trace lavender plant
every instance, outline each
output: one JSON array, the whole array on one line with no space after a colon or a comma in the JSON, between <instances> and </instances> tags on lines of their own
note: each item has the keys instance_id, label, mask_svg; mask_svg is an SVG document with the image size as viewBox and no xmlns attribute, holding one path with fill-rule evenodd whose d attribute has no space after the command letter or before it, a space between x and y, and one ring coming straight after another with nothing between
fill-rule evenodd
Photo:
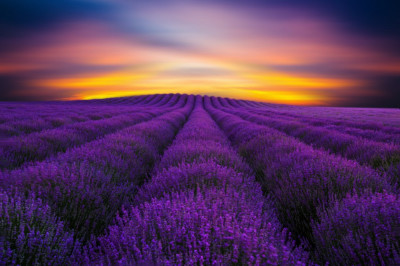
<instances>
[{"instance_id":1,"label":"lavender plant","mask_svg":"<svg viewBox=\"0 0 400 266\"><path fill-rule=\"evenodd\" d=\"M246 173L236 170L233 160L245 165L229 144L226 138L202 107L202 98L197 97L195 109L173 143L165 153L152 178L140 189L133 202L133 206L126 208L109 229L106 235L98 238L96 242L86 248L82 257L83 263L106 264L176 264L183 265L206 264L220 265L233 264L306 264L308 256L301 248L295 248L286 230L281 227L275 215L272 203L264 198L260 186L255 181L248 167ZM199 148L204 145L208 135L213 141L206 142L211 153ZM219 157L226 159L220 161Z\"/></svg>"},{"instance_id":2,"label":"lavender plant","mask_svg":"<svg viewBox=\"0 0 400 266\"><path fill-rule=\"evenodd\" d=\"M27 198L18 194L0 191L0 265L63 265L68 264L70 258L73 259L79 250L80 246L79 242L75 241L72 233L65 231L64 224L57 219L52 213L50 207L42 202L42 200L36 198L34 194L30 194Z\"/></svg>"},{"instance_id":3,"label":"lavender plant","mask_svg":"<svg viewBox=\"0 0 400 266\"><path fill-rule=\"evenodd\" d=\"M142 123L110 135L105 138L71 150L47 161L21 169L3 173L0 179L0 183L4 188L14 187L27 192L34 191L42 197L52 208L54 213L64 221L67 227L73 229L76 233L76 237L85 242L90 239L92 235L99 235L109 225L123 204L128 201L149 173L163 148L171 141L179 127L185 120L192 107L192 103L188 102L186 106L170 113L165 114L148 122Z\"/></svg>"},{"instance_id":4,"label":"lavender plant","mask_svg":"<svg viewBox=\"0 0 400 266\"><path fill-rule=\"evenodd\" d=\"M270 193L276 201L277 214L282 224L300 240L305 240L309 245L314 246L311 225L311 221L317 218L317 208L329 206L333 199L341 199L348 193L354 191L361 194L366 190L382 192L384 190L392 190L390 183L371 169L361 166L356 163L329 154L323 151L319 151L279 132L279 131L250 123L212 107L210 100L206 98L207 107L220 125L237 146L242 156L246 158L255 171L260 182L265 190Z\"/></svg>"},{"instance_id":5,"label":"lavender plant","mask_svg":"<svg viewBox=\"0 0 400 266\"><path fill-rule=\"evenodd\" d=\"M363 195L348 196L341 201L335 203L330 209L319 212L320 222L313 225L313 232L316 243L315 255L320 262L328 261L331 265L400 265L400 232L399 228L400 214L400 200L398 195L385 192L383 193L367 193Z\"/></svg>"},{"instance_id":6,"label":"lavender plant","mask_svg":"<svg viewBox=\"0 0 400 266\"><path fill-rule=\"evenodd\" d=\"M399 111L394 109L299 107L213 97L173 94L149 95L85 101L28 103L0 103L0 243L0 265L276 265L396 265L400 263L399 210L398 186L394 184L400 172L399 153Z\"/></svg>"}]
</instances>

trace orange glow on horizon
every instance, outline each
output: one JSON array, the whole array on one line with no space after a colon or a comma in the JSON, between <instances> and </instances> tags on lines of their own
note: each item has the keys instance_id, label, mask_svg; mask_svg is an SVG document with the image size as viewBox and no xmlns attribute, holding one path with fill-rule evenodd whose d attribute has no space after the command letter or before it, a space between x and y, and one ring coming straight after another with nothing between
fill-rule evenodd
<instances>
[{"instance_id":1,"label":"orange glow on horizon","mask_svg":"<svg viewBox=\"0 0 400 266\"><path fill-rule=\"evenodd\" d=\"M186 65L182 64L166 65L150 70L123 70L103 75L99 75L54 79L37 80L34 86L51 89L57 88L79 92L73 97L64 98L64 100L81 100L98 99L158 93L173 93L204 94L233 97L250 100L278 103L305 105L326 105L330 100L323 95L311 92L317 90L341 89L350 88L362 84L358 81L296 76L285 73L277 72L246 74L241 73L244 69L238 69L233 65L215 64L211 63L193 64L194 66L215 67L216 71L226 71L227 74L214 77L201 78L188 76L184 77L173 77L168 72Z\"/></svg>"},{"instance_id":2,"label":"orange glow on horizon","mask_svg":"<svg viewBox=\"0 0 400 266\"><path fill-rule=\"evenodd\" d=\"M271 91L245 90L238 90L233 93L231 98L250 100L261 102L274 103L282 103L294 105L326 105L325 99L320 97L316 97L310 94L295 93L291 92ZM86 96L81 96L74 98L66 98L62 100L83 100L102 99L118 97L127 97L145 95L149 94L149 91L145 90L140 91L124 92L108 92ZM197 94L215 96L219 96L224 97L224 94L216 94L209 91L204 93L201 91L193 91L193 94ZM151 91L151 94L164 94L171 93L171 90L157 89ZM172 93L179 93L179 90L173 91L172 89Z\"/></svg>"}]
</instances>

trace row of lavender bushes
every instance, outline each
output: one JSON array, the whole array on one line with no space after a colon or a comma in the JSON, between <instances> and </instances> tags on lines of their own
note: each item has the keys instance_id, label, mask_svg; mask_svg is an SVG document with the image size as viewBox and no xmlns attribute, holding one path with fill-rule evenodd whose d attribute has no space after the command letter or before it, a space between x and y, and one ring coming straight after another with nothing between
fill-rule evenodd
<instances>
[{"instance_id":1,"label":"row of lavender bushes","mask_svg":"<svg viewBox=\"0 0 400 266\"><path fill-rule=\"evenodd\" d=\"M27 135L8 139L2 143L0 150L0 167L4 169L15 169L29 162L42 160L50 156L60 152L64 152L68 149L96 139L137 123L148 120L167 111L167 109L173 109L177 107L167 106L163 108L155 108L152 110L145 111L140 108L132 109L129 112L104 119L71 124L58 128L39 132ZM182 99L186 98L182 95Z\"/></svg>"},{"instance_id":2,"label":"row of lavender bushes","mask_svg":"<svg viewBox=\"0 0 400 266\"><path fill-rule=\"evenodd\" d=\"M8 124L12 124L17 122L26 121L24 122L34 119L51 119L55 116L60 117L73 117L77 116L79 118L80 115L88 115L90 111L94 112L99 109L97 106L88 104L81 105L81 108L76 108L76 105L72 104L68 105L60 106L60 104L52 102L30 103L16 103L0 102L0 125ZM113 108L106 107L109 111Z\"/></svg>"},{"instance_id":3,"label":"row of lavender bushes","mask_svg":"<svg viewBox=\"0 0 400 266\"><path fill-rule=\"evenodd\" d=\"M56 118L71 117L79 121L86 118L80 116L82 115L88 115L90 119L94 120L99 119L102 112L106 111L119 113L122 111L129 111L130 107L154 108L158 102L157 106L161 106L163 102L169 105L173 103L173 99L166 101L164 100L172 96L168 95L145 95L147 96L104 99L100 100L63 102L38 102L28 103L20 102L14 103L0 102L0 125L12 125L16 123L22 122L22 127L24 122L28 122L30 120L37 120L42 119L51 121ZM172 98L176 99L181 96L178 94L174 94ZM118 103L118 105L110 105L113 103Z\"/></svg>"},{"instance_id":4,"label":"row of lavender bushes","mask_svg":"<svg viewBox=\"0 0 400 266\"><path fill-rule=\"evenodd\" d=\"M400 129L393 127L387 127L375 125L374 124L365 126L365 124L361 123L346 121L342 121L333 119L329 119L318 117L310 117L297 115L293 115L269 110L252 108L248 110L257 114L280 119L283 119L287 121L304 123L308 125L320 127L344 133L355 136L361 137L375 141L388 143L392 143L398 145L400 144ZM354 121L357 121L357 117L354 117Z\"/></svg>"},{"instance_id":5,"label":"row of lavender bushes","mask_svg":"<svg viewBox=\"0 0 400 266\"><path fill-rule=\"evenodd\" d=\"M104 138L70 150L66 153L43 162L39 162L31 166L9 172L3 172L0 178L1 183L0 224L0 264L29 264L62 265L75 263L79 260L82 246L89 240L101 234L112 222L123 205L130 202L137 189L148 176L163 149L170 142L193 108L193 97L183 97L180 101L184 106L173 111L164 110L164 115L117 132Z\"/></svg>"},{"instance_id":6,"label":"row of lavender bushes","mask_svg":"<svg viewBox=\"0 0 400 266\"><path fill-rule=\"evenodd\" d=\"M181 96L179 95L181 94L153 94L149 95L145 95L133 97L126 97L112 98L98 99L86 101L75 101L78 103L85 103L85 104L89 103L97 105L101 104L112 105L128 105L143 106L154 107L156 103L157 104L162 104L160 103L164 102L165 96L170 97L170 95L174 95L173 96L172 98ZM169 103L173 101L169 100L165 102Z\"/></svg>"},{"instance_id":7,"label":"row of lavender bushes","mask_svg":"<svg viewBox=\"0 0 400 266\"><path fill-rule=\"evenodd\" d=\"M233 265L231 264L306 265L309 256L300 248L295 248L286 230L283 230L277 219L271 202L263 196L260 185L256 183L249 167L230 145L228 140L204 109L201 97L197 97L196 106L188 121L164 154L151 179L141 187L134 199L132 206L126 207L116 220L115 224L109 227L107 234L100 237L89 246L83 256L83 264L136 265Z\"/></svg>"},{"instance_id":8,"label":"row of lavender bushes","mask_svg":"<svg viewBox=\"0 0 400 266\"><path fill-rule=\"evenodd\" d=\"M250 112L238 109L223 108L223 110L236 115L244 119L254 123L267 126L283 132L288 135L295 137L308 144L325 149L330 152L358 162L363 165L367 165L376 169L391 178L393 183L398 183L400 174L400 146L394 144L378 142L360 137L354 136L325 128L309 125L296 121L289 121L272 117L257 115Z\"/></svg>"},{"instance_id":9,"label":"row of lavender bushes","mask_svg":"<svg viewBox=\"0 0 400 266\"><path fill-rule=\"evenodd\" d=\"M34 113L38 112L39 114L29 116L24 118L20 118L13 121L8 121L14 119L12 118L8 119L1 124L0 125L0 137L5 138L25 135L44 130L52 129L72 124L78 122L82 122L101 119L108 118L128 112L130 112L134 107L119 106L118 108L111 106L101 107L90 105L82 106L78 108L75 106L71 107L76 111L72 111L69 107L67 110L52 110L52 112L44 116L41 114L40 105L35 106L31 106L31 114L33 109L35 109ZM14 116L11 110L8 114L11 118ZM144 112L147 109L142 108ZM57 109L61 109L59 105Z\"/></svg>"},{"instance_id":10,"label":"row of lavender bushes","mask_svg":"<svg viewBox=\"0 0 400 266\"><path fill-rule=\"evenodd\" d=\"M359 108L329 107L312 107L289 105L284 105L245 101L230 100L235 104L239 102L244 107L256 108L259 110L272 110L276 113L279 113L298 118L316 118L323 119L337 125L346 125L349 127L355 128L377 130L390 133L399 132L400 127L398 117L398 108Z\"/></svg>"},{"instance_id":11,"label":"row of lavender bushes","mask_svg":"<svg viewBox=\"0 0 400 266\"><path fill-rule=\"evenodd\" d=\"M329 263L335 265L396 265L400 263L399 253L400 249L399 245L400 233L399 229L400 207L400 200L390 183L371 169L339 157L334 156L306 145L293 138L273 129L255 124L223 111L223 106L215 99L205 98L206 107L209 111L257 173L257 177L263 188L275 201L279 220L294 234L299 241L307 245L313 256L314 261L321 264Z\"/></svg>"},{"instance_id":12,"label":"row of lavender bushes","mask_svg":"<svg viewBox=\"0 0 400 266\"><path fill-rule=\"evenodd\" d=\"M250 106L242 101L225 99L229 103L223 107L243 108L263 115L269 115L288 119L289 120L297 120L315 125L316 126L323 126L327 125L340 127L348 129L355 129L378 132L394 136L400 133L400 129L398 124L394 118L391 122L385 124L382 120L382 118L388 119L391 117L396 117L396 109L392 110L388 109L384 111L386 109L361 108L365 111L363 113L357 112L356 108L327 108L320 107L320 109L306 108L302 108L300 113L295 112L296 108L300 108L302 107L288 106L284 106L280 107L276 105L264 106ZM388 118L382 116L380 120L371 120L371 116L374 119L378 112L385 113L390 117ZM343 116L333 117L326 116L331 112L344 115Z\"/></svg>"},{"instance_id":13,"label":"row of lavender bushes","mask_svg":"<svg viewBox=\"0 0 400 266\"><path fill-rule=\"evenodd\" d=\"M152 118L159 110L155 113L146 113L142 112L134 114L124 114L114 117L99 120L76 123L59 128L50 130L46 130L25 136L8 139L3 144L0 151L1 161L1 167L4 169L14 169L19 167L28 162L39 161L59 152L65 152L68 148L83 144L94 139L116 131L124 127Z\"/></svg>"},{"instance_id":14,"label":"row of lavender bushes","mask_svg":"<svg viewBox=\"0 0 400 266\"><path fill-rule=\"evenodd\" d=\"M188 121L159 161L160 156L186 120L193 107L194 96L180 95L150 95L141 97L90 101L97 108L103 104L128 105L143 111L152 105L152 116L144 122L108 133L99 139L44 157L44 163L35 158L32 163L15 170L0 171L0 265L6 265L139 264L145 265L158 264L218 265L235 264L300 265L316 263L338 265L400 265L399 246L400 200L395 189L385 176L371 168L318 149L265 124L249 122L257 111L271 107L267 104L204 97L204 105L211 116L204 110L202 97L196 97L196 106Z\"/></svg>"}]
</instances>

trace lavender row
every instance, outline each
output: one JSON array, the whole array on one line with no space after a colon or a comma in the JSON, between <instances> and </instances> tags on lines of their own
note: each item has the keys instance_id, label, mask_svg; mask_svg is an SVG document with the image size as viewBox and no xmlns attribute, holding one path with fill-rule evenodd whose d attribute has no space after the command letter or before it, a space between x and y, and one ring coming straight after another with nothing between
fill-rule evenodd
<instances>
[{"instance_id":1,"label":"lavender row","mask_svg":"<svg viewBox=\"0 0 400 266\"><path fill-rule=\"evenodd\" d=\"M398 130L400 125L399 116L400 112L398 108L356 108L334 107L308 107L272 104L266 104L262 107L258 106L259 110L265 109L268 110L273 110L277 112L296 117L298 116L312 118L316 118L316 117L328 120L345 123L364 129L380 130L387 131Z\"/></svg>"},{"instance_id":2,"label":"lavender row","mask_svg":"<svg viewBox=\"0 0 400 266\"><path fill-rule=\"evenodd\" d=\"M160 101L161 97L162 96L158 94L154 94L152 95L151 95L143 101L137 104L134 105L139 106L148 106L146 105L152 106Z\"/></svg>"},{"instance_id":3,"label":"lavender row","mask_svg":"<svg viewBox=\"0 0 400 266\"><path fill-rule=\"evenodd\" d=\"M83 102L91 104L108 104L106 105L116 104L127 103L125 104L133 105L142 101L146 99L146 97L149 97L149 95L140 95L142 96L128 97L124 97L110 98L100 99L88 100L76 101L81 103Z\"/></svg>"},{"instance_id":4,"label":"lavender row","mask_svg":"<svg viewBox=\"0 0 400 266\"><path fill-rule=\"evenodd\" d=\"M399 123L399 111L394 109L386 112L392 114L393 119L389 126L376 122L378 120L368 121L362 121L362 117L369 117L378 114L381 109L372 109L364 108L365 114L361 115L356 112L357 108L339 108L337 112L342 112L348 115L352 115L351 119L346 119L323 117L324 110L336 109L334 108L319 108L317 111L312 108L301 108L304 110L303 114L298 114L291 110L294 108L300 108L302 107L296 107L284 106L279 109L279 105L271 105L260 107L250 106L247 104L243 104L242 101L219 98L224 107L245 109L254 113L262 115L307 123L311 125L318 126L330 127L337 130L346 129L351 134L373 139L372 133L377 134L376 138L380 141L385 142L393 142L398 143L398 136L400 133L400 128L397 126L391 126ZM315 111L305 112L310 109Z\"/></svg>"},{"instance_id":5,"label":"lavender row","mask_svg":"<svg viewBox=\"0 0 400 266\"><path fill-rule=\"evenodd\" d=\"M288 111L292 113L300 114L306 116L318 116L329 119L333 119L341 121L347 121L350 123L354 123L355 118L358 125L362 125L363 124L367 126L371 129L380 129L385 130L386 127L393 128L399 128L400 124L399 116L400 112L398 108L388 109L390 108L341 108L313 107L307 108L301 107L294 108L290 108Z\"/></svg>"},{"instance_id":6,"label":"lavender row","mask_svg":"<svg viewBox=\"0 0 400 266\"><path fill-rule=\"evenodd\" d=\"M260 110L250 109L251 112L260 115L269 116L267 117L282 119L296 123L296 122L303 123L308 125L321 127L326 129L331 130L342 132L351 135L361 137L375 141L388 143L392 143L398 145L400 144L400 129L392 127L384 127L373 124L372 125L361 123L357 123L357 118L355 117L353 122L329 119L318 117L308 117L283 113L270 110Z\"/></svg>"},{"instance_id":7,"label":"lavender row","mask_svg":"<svg viewBox=\"0 0 400 266\"><path fill-rule=\"evenodd\" d=\"M285 240L287 236L274 216L272 207L264 198L260 187L254 180L249 169L230 146L226 138L202 107L202 98L198 96L195 109L189 119L172 144L165 153L152 179L141 188L136 196L132 207L125 209L109 229L107 234L97 239L98 246L95 245L87 249L84 264L112 264L129 265L134 264L177 265L198 265L257 264L304 265L308 255L299 249L294 249L293 244ZM206 145L209 149L196 149Z\"/></svg>"},{"instance_id":8,"label":"lavender row","mask_svg":"<svg viewBox=\"0 0 400 266\"><path fill-rule=\"evenodd\" d=\"M124 114L119 116L105 119L72 124L64 127L31 134L26 136L22 136L6 139L1 142L0 153L2 158L0 162L1 169L12 169L17 168L28 162L40 161L52 155L60 152L64 152L69 148L80 145L97 138L116 131L122 128L151 118L163 112L159 109L157 112L149 113Z\"/></svg>"},{"instance_id":9,"label":"lavender row","mask_svg":"<svg viewBox=\"0 0 400 266\"><path fill-rule=\"evenodd\" d=\"M260 112L266 114L274 114L317 123L327 123L333 125L359 129L364 130L379 131L388 134L396 134L400 133L400 118L399 120L400 111L397 109L371 108L347 108L325 107L307 107L284 105L238 100L234 100L225 98L220 98L225 102L224 107L244 108L253 112Z\"/></svg>"},{"instance_id":10,"label":"lavender row","mask_svg":"<svg viewBox=\"0 0 400 266\"><path fill-rule=\"evenodd\" d=\"M136 102L133 98L134 102L130 97L126 98L121 98L117 100L115 100L111 99L112 103L117 104L123 104L127 102L134 105L135 106L150 106L152 107L157 105L160 104L161 100L167 95L161 94L152 94L154 95L149 95L142 98L141 100L137 101ZM111 100L107 99L105 101L106 103L110 103L108 102Z\"/></svg>"},{"instance_id":11,"label":"lavender row","mask_svg":"<svg viewBox=\"0 0 400 266\"><path fill-rule=\"evenodd\" d=\"M168 106L177 101L181 95L179 94L170 94L160 95L156 94L158 95L151 95L148 97L146 97L142 100L134 103L134 106L141 107L149 107L147 108L161 107ZM128 98L124 100L123 100L118 103L119 105L124 104L131 104L131 100L132 99Z\"/></svg>"},{"instance_id":12,"label":"lavender row","mask_svg":"<svg viewBox=\"0 0 400 266\"><path fill-rule=\"evenodd\" d=\"M181 97L186 97L185 95L175 94L166 94L164 95L159 95L158 94L156 98L152 98L149 102L147 99L146 101L147 97L142 101L137 102L133 105L136 107L150 108L159 107L170 107L174 106ZM124 101L119 103L119 105L124 104L128 104ZM129 99L128 97L128 101L129 103Z\"/></svg>"},{"instance_id":13,"label":"lavender row","mask_svg":"<svg viewBox=\"0 0 400 266\"><path fill-rule=\"evenodd\" d=\"M58 127L76 122L82 122L90 120L98 120L103 118L107 118L124 113L128 113L134 110L148 111L149 108L162 107L170 107L177 102L179 95L161 95L158 97L160 101L156 104L149 106L141 106L109 105L90 105L86 104L77 106L76 102L72 102L68 105L62 104L48 104L50 103L25 105L21 104L14 104L0 105L0 118L3 122L0 126L0 137L7 137L21 135ZM11 112L17 108L19 112ZM34 107L35 113L31 112Z\"/></svg>"},{"instance_id":14,"label":"lavender row","mask_svg":"<svg viewBox=\"0 0 400 266\"><path fill-rule=\"evenodd\" d=\"M101 233L111 222L117 212L123 204L128 202L139 186L147 176L163 149L172 139L176 132L186 119L193 106L193 97L189 97L187 104L182 108L154 119L123 130L98 141L70 151L54 160L40 163L22 170L16 170L2 177L2 187L12 194L14 190L23 195L33 193L51 207L51 212L60 217L66 228L75 232L75 238L84 242L92 237ZM32 260L37 260L40 254L36 254L29 250L12 250L12 243L18 241L13 236L23 234L24 227L18 227L10 218L3 231L10 235L2 245L8 247L9 252L3 254L3 260L11 260L10 256L22 258L26 257ZM57 252L51 239L44 237L52 233L37 227L35 220L25 219L26 226L37 229L33 233L43 240L44 254L47 259L45 264L52 262L47 257L53 252ZM76 241L64 254L74 253L70 260L75 260L75 250L80 241ZM20 210L22 216L30 216L30 208ZM61 230L63 226L61 222L53 222L59 225ZM64 236L70 240L71 236L65 232ZM29 242L32 238L27 238L23 240ZM11 204L4 200L5 206Z\"/></svg>"},{"instance_id":15,"label":"lavender row","mask_svg":"<svg viewBox=\"0 0 400 266\"><path fill-rule=\"evenodd\" d=\"M363 264L374 265L378 264L383 265L395 265L399 264L399 252L397 240L399 236L398 226L399 208L399 202L396 196L385 193L381 194L374 194L368 193L362 196L362 201L357 199L357 195L353 197L348 197L345 201L334 203L341 208L333 208L322 215L320 219L322 226L313 225L315 231L314 233L319 261L322 264L328 260L331 264L338 265L358 265ZM355 208L360 211L354 212Z\"/></svg>"},{"instance_id":16,"label":"lavender row","mask_svg":"<svg viewBox=\"0 0 400 266\"><path fill-rule=\"evenodd\" d=\"M106 108L102 106L97 108L89 108L86 110L82 110L79 114L75 113L65 114L66 113L58 114L57 112L53 112L52 114L47 117L42 117L38 116L27 119L20 120L4 123L0 125L0 137L3 138L23 135L50 129L57 128L63 126L72 124L78 122L83 122L91 120L97 120L106 118L110 118L114 116L132 112L132 110L139 111L132 108L116 108L114 107L110 108ZM62 109L61 105L59 108Z\"/></svg>"},{"instance_id":17,"label":"lavender row","mask_svg":"<svg viewBox=\"0 0 400 266\"><path fill-rule=\"evenodd\" d=\"M105 105L93 105L86 103L77 105L76 102L61 103L53 102L45 102L41 103L0 103L0 124L13 123L25 120L36 119L50 119L55 116L60 117L70 117L79 120L82 115L90 115L91 119L99 118L96 113L96 111L102 110L101 112L107 111L110 112L114 112L120 110L130 110L129 106L121 106L115 110L115 106Z\"/></svg>"},{"instance_id":18,"label":"lavender row","mask_svg":"<svg viewBox=\"0 0 400 266\"><path fill-rule=\"evenodd\" d=\"M223 108L224 111L234 114L246 120L262 125L276 129L285 133L290 136L295 137L308 144L325 149L333 153L358 162L363 165L368 165L390 176L394 182L399 182L398 178L400 174L400 147L396 145L377 142L326 129L324 128L307 125L299 122L289 121L251 114L252 113L246 111Z\"/></svg>"},{"instance_id":19,"label":"lavender row","mask_svg":"<svg viewBox=\"0 0 400 266\"><path fill-rule=\"evenodd\" d=\"M170 107L179 100L180 95L176 94L170 94L166 95L160 95L147 105L140 106L136 106L132 103L146 98L144 97L129 97L118 100L115 99L99 101L85 101L61 102L25 103L0 103L0 134L5 136L22 134L52 128L72 122L82 122L90 119L96 120L131 111L132 107L136 108L140 107L145 112L148 108L161 107Z\"/></svg>"},{"instance_id":20,"label":"lavender row","mask_svg":"<svg viewBox=\"0 0 400 266\"><path fill-rule=\"evenodd\" d=\"M4 191L0 189L0 265L67 265L69 260L77 260L81 246L80 242L74 240L74 234L65 230L64 225L52 212L49 206L39 199L37 199L35 195L30 193L28 197L17 194Z\"/></svg>"},{"instance_id":21,"label":"lavender row","mask_svg":"<svg viewBox=\"0 0 400 266\"><path fill-rule=\"evenodd\" d=\"M257 176L265 191L269 193L275 200L279 220L300 240L305 242L314 253L316 260L323 263L331 257L323 255L320 249L330 250L332 256L335 246L328 242L323 242L318 234L325 235L324 230L316 230L318 222L324 223L326 219L321 213L328 211L333 212L330 208L339 203L350 194L359 195L364 195L364 193L389 192L394 190L386 180L369 168L361 166L351 161L316 150L276 130L251 123L213 107L209 98L205 98L206 107L238 148L242 156L246 158L257 174ZM374 239L373 232L381 225L374 220L375 214L370 215L366 217L366 224L373 226L371 231L365 231L370 238ZM362 264L375 258L374 250L363 250L369 257L360 258ZM396 235L396 226L388 227L391 234ZM337 246L346 247L347 243L344 239L342 242L336 242ZM335 219L333 227L341 224L341 219ZM357 239L353 239L353 243L362 244ZM349 231L354 229L343 224ZM393 246L390 251L396 251L397 247ZM383 238L377 238L376 245ZM399 245L394 242L390 242L391 245Z\"/></svg>"},{"instance_id":22,"label":"lavender row","mask_svg":"<svg viewBox=\"0 0 400 266\"><path fill-rule=\"evenodd\" d=\"M116 104L121 105L119 104L139 105L143 105L148 103L156 97L156 93L151 95L145 95L133 97L129 97L109 98L101 99L87 100L89 101L84 100L80 101L75 101L78 103L84 103L101 104L105 104L107 105L112 104Z\"/></svg>"},{"instance_id":23,"label":"lavender row","mask_svg":"<svg viewBox=\"0 0 400 266\"><path fill-rule=\"evenodd\" d=\"M144 112L137 112L131 111L131 113L121 115L105 119L72 124L57 129L47 130L41 132L19 137L11 138L3 141L0 152L2 159L0 166L4 169L14 169L28 162L39 161L59 152L64 152L69 148L74 147L116 131L120 129L149 119L166 112L171 109L158 108L152 111ZM181 106L186 99L183 96L177 107Z\"/></svg>"},{"instance_id":24,"label":"lavender row","mask_svg":"<svg viewBox=\"0 0 400 266\"><path fill-rule=\"evenodd\" d=\"M4 102L0 102L0 123L11 122L17 120L23 119L27 119L31 117L36 117L39 115L31 110L36 110L44 116L48 116L52 114L50 113L57 112L67 114L71 112L74 113L80 113L74 108L69 108L70 106L64 109L60 109L59 105L53 102L45 103L22 103L18 102L14 103Z\"/></svg>"},{"instance_id":25,"label":"lavender row","mask_svg":"<svg viewBox=\"0 0 400 266\"><path fill-rule=\"evenodd\" d=\"M316 258L321 264L327 260L333 265L400 265L400 233L399 229L400 223L400 199L398 195L385 192L383 193L366 193L362 195L358 195L348 196L341 201L336 201L334 205L329 209L318 212L320 223L313 223L313 233L316 244L315 249Z\"/></svg>"},{"instance_id":26,"label":"lavender row","mask_svg":"<svg viewBox=\"0 0 400 266\"><path fill-rule=\"evenodd\" d=\"M12 171L8 172L3 172L3 176L0 180L4 187L14 186L18 187L25 186L28 191L37 185L42 186L44 182L53 182L55 177L59 177L66 182L79 182L82 178L86 181L92 178L91 182L96 183L103 187L102 182L110 178L110 181L120 183L126 181L126 176L139 176L143 175L147 172L146 167L140 165L148 162L148 158L154 158L155 151L150 149L152 147L145 147L141 151L139 143L145 138L151 138L161 133L160 124L162 120L164 126L170 123L174 126L174 120L181 121L184 114L188 112L191 104L190 100L184 107L156 118L147 122L141 123L124 129L100 139L69 150L65 153L42 162L38 162L30 166ZM157 138L158 143L163 143L164 140ZM129 164L125 160L131 160ZM63 177L67 173L67 178ZM114 193L118 194L117 189ZM88 191L89 194L94 191ZM167 129L165 134L168 135ZM102 169L99 173L98 169ZM153 134L151 130L155 131Z\"/></svg>"}]
</instances>

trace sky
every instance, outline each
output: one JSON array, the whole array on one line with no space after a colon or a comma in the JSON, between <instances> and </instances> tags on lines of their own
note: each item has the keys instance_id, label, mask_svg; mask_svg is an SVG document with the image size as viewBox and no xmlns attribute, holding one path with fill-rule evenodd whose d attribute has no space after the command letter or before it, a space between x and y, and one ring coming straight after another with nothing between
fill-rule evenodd
<instances>
[{"instance_id":1,"label":"sky","mask_svg":"<svg viewBox=\"0 0 400 266\"><path fill-rule=\"evenodd\" d=\"M335 106L400 107L400 4L393 1L328 0L324 1L304 0L126 0L0 0L0 101L68 100L104 98L160 93L202 94L285 104Z\"/></svg>"}]
</instances>

